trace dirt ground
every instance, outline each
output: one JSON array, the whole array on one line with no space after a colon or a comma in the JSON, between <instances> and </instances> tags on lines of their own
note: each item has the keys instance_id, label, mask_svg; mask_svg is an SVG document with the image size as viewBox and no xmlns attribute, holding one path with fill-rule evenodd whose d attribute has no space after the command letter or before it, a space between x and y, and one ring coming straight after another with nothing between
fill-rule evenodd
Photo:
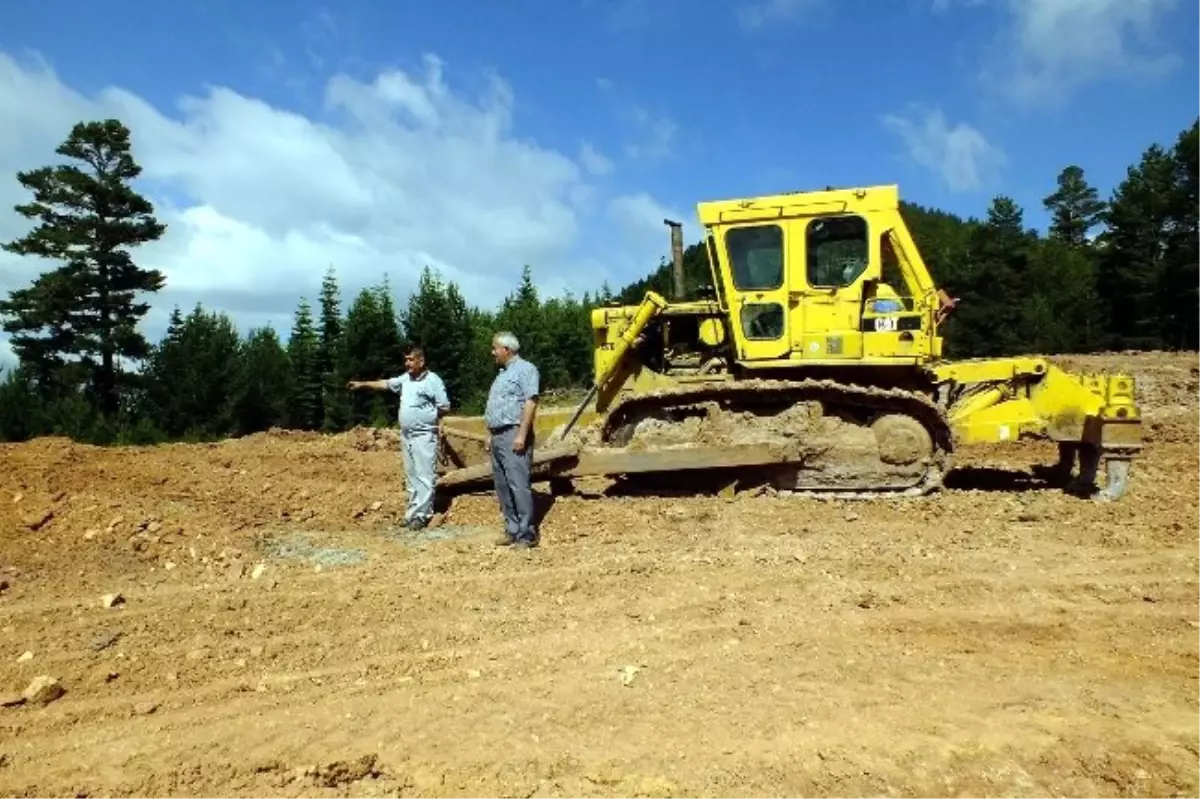
<instances>
[{"instance_id":1,"label":"dirt ground","mask_svg":"<svg viewBox=\"0 0 1200 799\"><path fill-rule=\"evenodd\" d=\"M1029 478L1029 465L1054 460L1053 448L1035 444L960 451L947 490L919 501L835 502L772 496L544 497L543 548L522 553L492 547L499 513L487 495L456 499L445 526L416 535L398 530L404 502L397 456L360 430L342 436L264 435L215 445L101 450L50 439L0 448L0 699L0 793L7 795L502 795L925 795L1197 796L1198 778L1198 392L1196 355L1141 354L1070 359L1074 368L1124 368L1139 377L1150 441L1124 500L1109 505L1070 498ZM12 704L39 675L56 679L66 692L47 703Z\"/></svg>"}]
</instances>

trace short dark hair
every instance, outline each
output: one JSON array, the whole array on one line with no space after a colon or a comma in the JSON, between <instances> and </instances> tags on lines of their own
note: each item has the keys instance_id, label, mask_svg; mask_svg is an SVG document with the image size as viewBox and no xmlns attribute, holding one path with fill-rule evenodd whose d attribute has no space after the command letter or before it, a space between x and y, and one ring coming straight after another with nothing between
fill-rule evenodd
<instances>
[{"instance_id":1,"label":"short dark hair","mask_svg":"<svg viewBox=\"0 0 1200 799\"><path fill-rule=\"evenodd\" d=\"M425 357L425 352L422 346L418 345L410 345L407 349L406 356L410 355L415 356Z\"/></svg>"}]
</instances>

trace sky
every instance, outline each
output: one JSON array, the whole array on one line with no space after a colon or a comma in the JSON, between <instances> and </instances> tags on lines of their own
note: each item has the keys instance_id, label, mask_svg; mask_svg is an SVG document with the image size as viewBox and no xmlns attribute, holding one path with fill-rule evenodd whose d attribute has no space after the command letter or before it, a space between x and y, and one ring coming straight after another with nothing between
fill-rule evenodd
<instances>
[{"instance_id":1,"label":"sky","mask_svg":"<svg viewBox=\"0 0 1200 799\"><path fill-rule=\"evenodd\" d=\"M1023 205L1029 226L1045 227L1042 203L1063 166L1077 163L1105 198L1150 143L1169 145L1197 115L1197 2L1186 0L527 0L419 3L414 0L208 0L45 1L0 4L0 241L22 236L31 224L10 210L30 198L14 175L57 160L54 150L77 120L117 117L130 127L142 174L137 183L169 228L162 240L140 248L137 259L168 277L141 329L156 341L173 306L225 310L243 330L270 323L285 338L299 297L313 301L326 268L336 268L346 307L360 288L387 279L402 304L426 264L457 283L472 304L494 308L515 286L526 264L543 293L595 291L605 280L614 289L645 275L670 252L665 217L684 221L686 242L697 240L696 202L835 186L898 184L905 200L981 217L992 197L1004 193ZM42 265L0 251L0 292L27 285ZM0 363L12 354L0 340Z\"/></svg>"}]
</instances>

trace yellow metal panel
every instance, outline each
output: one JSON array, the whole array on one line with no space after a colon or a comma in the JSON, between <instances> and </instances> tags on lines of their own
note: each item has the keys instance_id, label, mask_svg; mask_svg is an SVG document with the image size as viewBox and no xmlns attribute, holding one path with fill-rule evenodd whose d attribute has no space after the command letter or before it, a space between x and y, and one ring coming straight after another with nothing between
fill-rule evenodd
<instances>
[{"instance_id":1,"label":"yellow metal panel","mask_svg":"<svg viewBox=\"0 0 1200 799\"><path fill-rule=\"evenodd\" d=\"M896 184L763 196L750 198L702 202L697 205L698 216L702 225L707 226L790 216L804 216L833 213L870 213L896 209L899 203L899 190Z\"/></svg>"},{"instance_id":2,"label":"yellow metal panel","mask_svg":"<svg viewBox=\"0 0 1200 799\"><path fill-rule=\"evenodd\" d=\"M860 359L862 355L862 335L851 331L847 334L838 333L824 334L804 334L798 343L798 355L805 360L827 360L834 363L847 359Z\"/></svg>"},{"instance_id":3,"label":"yellow metal panel","mask_svg":"<svg viewBox=\"0 0 1200 799\"><path fill-rule=\"evenodd\" d=\"M1049 368L1049 364L1042 358L998 358L993 359L934 364L929 366L928 370L937 381L952 380L959 383L973 383L1000 380L1008 380L1019 375L1035 375L1045 373Z\"/></svg>"},{"instance_id":4,"label":"yellow metal panel","mask_svg":"<svg viewBox=\"0 0 1200 799\"><path fill-rule=\"evenodd\" d=\"M1044 425L1039 415L1027 399L1021 398L1003 402L970 414L957 415L950 420L957 441L963 444L982 443L997 443L1016 440L1026 435L1037 435L1043 432Z\"/></svg>"},{"instance_id":5,"label":"yellow metal panel","mask_svg":"<svg viewBox=\"0 0 1200 799\"><path fill-rule=\"evenodd\" d=\"M597 393L595 407L598 412L605 412L622 395L630 393L639 394L662 388L666 388L677 385L676 380L643 367L634 360L633 366L627 361L620 364Z\"/></svg>"},{"instance_id":6,"label":"yellow metal panel","mask_svg":"<svg viewBox=\"0 0 1200 799\"><path fill-rule=\"evenodd\" d=\"M863 342L862 348L864 357L871 358L918 358L922 360L933 356L932 346L933 340L914 331L908 335L898 332L871 332L860 334Z\"/></svg>"}]
</instances>

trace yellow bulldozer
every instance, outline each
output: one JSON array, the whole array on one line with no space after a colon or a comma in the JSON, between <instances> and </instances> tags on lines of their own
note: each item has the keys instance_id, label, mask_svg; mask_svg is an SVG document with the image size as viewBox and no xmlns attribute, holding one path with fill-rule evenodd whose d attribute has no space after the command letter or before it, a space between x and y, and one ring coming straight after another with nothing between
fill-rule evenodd
<instances>
[{"instance_id":1,"label":"yellow bulldozer","mask_svg":"<svg viewBox=\"0 0 1200 799\"><path fill-rule=\"evenodd\" d=\"M1067 487L1100 499L1118 499L1126 490L1131 462L1141 447L1140 417L1132 375L1073 375L1036 356L946 361L939 328L956 303L935 284L901 215L898 186L884 185L698 203L712 280L701 299L683 300L682 236L680 223L663 220L671 230L675 300L650 291L638 306L596 308L592 313L594 385L578 406L540 409L535 430L534 479L565 487L573 477L602 476L623 480L709 485L714 474L729 484L756 482L787 491L857 498L926 494L942 486L958 444L1000 444L1034 437L1058 443L1058 462L1042 469ZM449 495L491 487L491 468L482 446L486 430L480 417L449 417L438 492Z\"/></svg>"}]
</instances>

